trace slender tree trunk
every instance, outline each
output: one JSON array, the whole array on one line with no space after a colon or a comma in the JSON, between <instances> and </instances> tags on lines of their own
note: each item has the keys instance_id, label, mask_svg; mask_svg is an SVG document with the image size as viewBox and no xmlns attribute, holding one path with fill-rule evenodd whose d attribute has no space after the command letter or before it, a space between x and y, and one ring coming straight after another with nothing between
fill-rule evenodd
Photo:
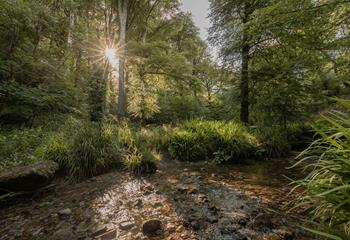
<instances>
[{"instance_id":1,"label":"slender tree trunk","mask_svg":"<svg viewBox=\"0 0 350 240\"><path fill-rule=\"evenodd\" d=\"M119 27L119 78L119 82L118 87L119 85L118 102L118 114L121 118L126 116L126 103L125 80L125 72L126 50L126 32L127 22L128 0L118 0L118 5Z\"/></svg>"},{"instance_id":2,"label":"slender tree trunk","mask_svg":"<svg viewBox=\"0 0 350 240\"><path fill-rule=\"evenodd\" d=\"M243 28L242 50L241 55L242 53L242 59L241 80L241 106L240 117L241 121L245 124L249 124L249 77L248 73L249 67L249 55L250 47L248 39L248 35L247 31ZM243 26L247 21L248 17L247 10L245 16L243 20Z\"/></svg>"}]
</instances>

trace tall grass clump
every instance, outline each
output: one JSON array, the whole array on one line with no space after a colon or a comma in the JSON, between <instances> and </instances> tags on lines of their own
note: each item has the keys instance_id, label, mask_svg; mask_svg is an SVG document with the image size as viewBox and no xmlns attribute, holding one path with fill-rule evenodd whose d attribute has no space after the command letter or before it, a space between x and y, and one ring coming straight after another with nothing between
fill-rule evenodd
<instances>
[{"instance_id":1,"label":"tall grass clump","mask_svg":"<svg viewBox=\"0 0 350 240\"><path fill-rule=\"evenodd\" d=\"M84 123L76 122L70 123L75 126L66 127L71 130L69 131L53 134L46 142L37 149L36 153L39 159L56 161L60 166L61 170L67 174L73 179L82 179L94 176L95 175L104 172L111 167L118 166L120 157L117 136L117 128L109 123L92 123L88 122Z\"/></svg>"},{"instance_id":2,"label":"tall grass clump","mask_svg":"<svg viewBox=\"0 0 350 240\"><path fill-rule=\"evenodd\" d=\"M192 120L180 125L178 129L174 131L169 141L169 151L172 157L185 161L193 161L210 160L216 163L226 162L228 161L232 162L249 158L254 158L258 156L259 152L258 142L254 136L243 126L239 124L231 122L226 123L219 121L210 121Z\"/></svg>"},{"instance_id":3,"label":"tall grass clump","mask_svg":"<svg viewBox=\"0 0 350 240\"><path fill-rule=\"evenodd\" d=\"M305 150L298 156L299 160L298 164L305 164L307 169L310 173L302 180L295 182L296 187L300 187L305 190L300 200L296 206L303 205L309 206L314 221L321 224L322 227L312 231L330 239L350 239L350 101L343 100L339 100L340 105L343 107L343 111L334 111L325 116L321 116L322 120L315 127L316 134L321 137L316 140Z\"/></svg>"},{"instance_id":4,"label":"tall grass clump","mask_svg":"<svg viewBox=\"0 0 350 240\"><path fill-rule=\"evenodd\" d=\"M151 173L155 172L156 168L155 161L160 159L160 153L164 139L166 138L166 134L161 127L156 127L140 128L136 127L132 128L127 123L123 123L118 130L118 141L123 153L123 163L127 170L137 174L146 173Z\"/></svg>"}]
</instances>

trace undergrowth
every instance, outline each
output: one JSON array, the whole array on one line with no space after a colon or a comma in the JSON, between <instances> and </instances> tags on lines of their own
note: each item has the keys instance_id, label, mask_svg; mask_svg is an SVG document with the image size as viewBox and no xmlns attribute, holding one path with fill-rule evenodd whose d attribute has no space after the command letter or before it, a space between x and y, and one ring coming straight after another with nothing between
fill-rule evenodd
<instances>
[{"instance_id":1,"label":"undergrowth","mask_svg":"<svg viewBox=\"0 0 350 240\"><path fill-rule=\"evenodd\" d=\"M194 161L209 160L215 163L230 162L234 162L250 158L256 158L260 156L261 151L257 139L243 126L239 124L231 122L210 121L192 120L180 125L173 133L169 142L169 151L172 157L184 161Z\"/></svg>"},{"instance_id":2,"label":"undergrowth","mask_svg":"<svg viewBox=\"0 0 350 240\"><path fill-rule=\"evenodd\" d=\"M295 181L296 188L300 187L305 190L296 205L308 206L313 216L315 223L316 229L308 230L331 239L349 239L350 235L350 101L339 100L340 105L344 108L342 111L334 111L326 116L322 116L322 121L315 125L315 130L319 138L312 143L309 147L298 156L299 161L298 164L306 164L306 170L310 172L307 177L299 181Z\"/></svg>"}]
</instances>

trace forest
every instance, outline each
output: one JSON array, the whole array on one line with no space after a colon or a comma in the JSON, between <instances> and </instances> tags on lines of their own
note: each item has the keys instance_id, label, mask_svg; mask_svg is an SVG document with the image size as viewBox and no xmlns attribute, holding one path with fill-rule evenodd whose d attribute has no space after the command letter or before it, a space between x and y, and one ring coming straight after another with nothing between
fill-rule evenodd
<instances>
[{"instance_id":1,"label":"forest","mask_svg":"<svg viewBox=\"0 0 350 240\"><path fill-rule=\"evenodd\" d=\"M0 240L21 239L59 239L178 240L304 240L321 239L350 240L350 0L209 0L208 18L210 22L207 39L203 38L191 12L182 8L183 0L0 0ZM199 5L208 0L186 0Z\"/></svg>"}]
</instances>

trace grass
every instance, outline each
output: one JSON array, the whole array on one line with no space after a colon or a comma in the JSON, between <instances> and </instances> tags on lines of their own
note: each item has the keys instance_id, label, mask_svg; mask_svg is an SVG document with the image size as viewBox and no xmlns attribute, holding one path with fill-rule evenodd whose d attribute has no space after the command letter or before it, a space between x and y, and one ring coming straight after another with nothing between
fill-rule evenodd
<instances>
[{"instance_id":1,"label":"grass","mask_svg":"<svg viewBox=\"0 0 350 240\"><path fill-rule=\"evenodd\" d=\"M184 123L177 128L171 136L169 143L169 151L172 157L184 161L198 161L209 160L216 163L229 162L227 161L234 162L250 158L256 158L259 156L260 150L257 139L243 126L239 124L231 122L226 123L219 121L209 121L193 120Z\"/></svg>"},{"instance_id":2,"label":"grass","mask_svg":"<svg viewBox=\"0 0 350 240\"><path fill-rule=\"evenodd\" d=\"M315 125L315 130L319 139L315 140L308 148L299 155L299 164L306 163L306 169L310 172L306 178L300 181L294 182L296 188L300 187L304 190L302 198L296 204L296 206L303 205L309 206L314 221L318 223L317 226L323 226L311 231L331 239L350 239L350 101L339 100L340 105L343 107L343 111L334 111L326 116L322 116L322 121Z\"/></svg>"},{"instance_id":3,"label":"grass","mask_svg":"<svg viewBox=\"0 0 350 240\"><path fill-rule=\"evenodd\" d=\"M50 160L58 162L62 173L63 173L73 180L79 180L91 177L109 170L116 167L123 167L135 173L154 172L155 168L154 160L160 160L160 151L165 136L163 127L155 127L153 132L147 129L131 127L126 123L110 122L106 122L99 124L73 118L69 118L60 128L55 130L38 128L30 129L19 129L8 131L2 131L0 135L0 153L5 158L0 164L0 169L18 165L27 165L42 160Z\"/></svg>"}]
</instances>

